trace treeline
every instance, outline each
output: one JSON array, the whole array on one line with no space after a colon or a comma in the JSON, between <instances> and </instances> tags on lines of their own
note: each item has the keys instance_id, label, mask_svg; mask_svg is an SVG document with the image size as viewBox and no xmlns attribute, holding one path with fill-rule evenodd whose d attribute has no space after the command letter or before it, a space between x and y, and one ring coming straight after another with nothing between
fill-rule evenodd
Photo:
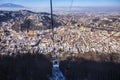
<instances>
[{"instance_id":1,"label":"treeline","mask_svg":"<svg viewBox=\"0 0 120 80\"><path fill-rule=\"evenodd\" d=\"M47 80L50 75L51 75L52 71L52 63L50 61L49 57L41 54L24 54L22 55L11 56L7 56L3 55L5 56L0 55L0 80Z\"/></svg>"},{"instance_id":2,"label":"treeline","mask_svg":"<svg viewBox=\"0 0 120 80\"><path fill-rule=\"evenodd\" d=\"M73 56L70 57L70 56L65 59L61 61L60 66L60 68L65 76L66 76L67 80L120 80L120 54L113 53L109 54L98 54L86 53L84 54L77 54Z\"/></svg>"}]
</instances>

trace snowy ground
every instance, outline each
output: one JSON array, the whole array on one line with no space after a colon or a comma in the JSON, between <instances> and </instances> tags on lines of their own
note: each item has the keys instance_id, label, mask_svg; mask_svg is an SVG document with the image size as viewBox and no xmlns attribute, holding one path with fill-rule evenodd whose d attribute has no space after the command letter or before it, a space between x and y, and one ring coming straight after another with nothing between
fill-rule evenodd
<instances>
[{"instance_id":1,"label":"snowy ground","mask_svg":"<svg viewBox=\"0 0 120 80\"><path fill-rule=\"evenodd\" d=\"M52 76L48 79L51 80L65 80L65 78L62 73L59 69L60 68L53 68L52 71Z\"/></svg>"},{"instance_id":2,"label":"snowy ground","mask_svg":"<svg viewBox=\"0 0 120 80\"><path fill-rule=\"evenodd\" d=\"M65 78L61 71L60 71L59 67L59 63L57 64L53 64L52 72L52 76L48 79L51 80L65 80Z\"/></svg>"}]
</instances>

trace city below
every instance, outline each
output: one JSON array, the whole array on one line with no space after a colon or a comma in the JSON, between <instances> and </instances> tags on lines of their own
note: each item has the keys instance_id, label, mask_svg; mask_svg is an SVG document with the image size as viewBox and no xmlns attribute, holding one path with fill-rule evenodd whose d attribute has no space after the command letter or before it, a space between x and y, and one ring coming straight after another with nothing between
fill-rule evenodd
<instances>
[{"instance_id":1,"label":"city below","mask_svg":"<svg viewBox=\"0 0 120 80\"><path fill-rule=\"evenodd\" d=\"M53 15L51 14L50 9L44 9L34 8L29 8L19 5L9 3L0 5L0 80L120 80L120 69L119 71L120 65L120 8L114 7L108 7L73 7L70 9L66 7L59 7L53 8Z\"/></svg>"}]
</instances>

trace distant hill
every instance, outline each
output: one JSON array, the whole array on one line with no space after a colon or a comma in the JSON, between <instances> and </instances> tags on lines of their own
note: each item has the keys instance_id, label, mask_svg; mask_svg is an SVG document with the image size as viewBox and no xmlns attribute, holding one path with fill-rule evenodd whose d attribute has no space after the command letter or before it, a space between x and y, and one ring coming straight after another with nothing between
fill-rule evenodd
<instances>
[{"instance_id":1,"label":"distant hill","mask_svg":"<svg viewBox=\"0 0 120 80\"><path fill-rule=\"evenodd\" d=\"M16 23L12 25L12 29L16 31L19 31L19 26L21 26L21 30L23 31L28 29L26 28L37 30L44 30L53 28L51 26L51 18L50 13L44 12L35 12L28 10L24 10L12 11L4 10L0 10L0 24L3 25L6 23L12 22ZM60 19L59 21L59 16L54 14L53 17L54 15L54 22L53 20L54 24L54 27L58 27L62 25L64 25L64 24Z\"/></svg>"},{"instance_id":2,"label":"distant hill","mask_svg":"<svg viewBox=\"0 0 120 80\"><path fill-rule=\"evenodd\" d=\"M24 6L16 4L10 3L4 3L6 4L1 4L0 7L5 8L26 8Z\"/></svg>"}]
</instances>

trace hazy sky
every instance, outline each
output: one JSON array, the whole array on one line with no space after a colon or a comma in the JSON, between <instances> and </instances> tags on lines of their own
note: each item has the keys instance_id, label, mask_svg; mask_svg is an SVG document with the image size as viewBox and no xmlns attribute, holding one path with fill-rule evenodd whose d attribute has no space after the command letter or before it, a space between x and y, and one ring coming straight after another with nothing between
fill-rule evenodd
<instances>
[{"instance_id":1,"label":"hazy sky","mask_svg":"<svg viewBox=\"0 0 120 80\"><path fill-rule=\"evenodd\" d=\"M105 6L120 6L120 0L73 0L73 7L74 6L88 7L93 6L98 6L96 7L100 6L104 7ZM0 0L1 5L3 3L13 3L20 4L27 7L49 7L49 1L51 0ZM62 7L60 6L64 7L64 6L68 7L72 4L71 3L72 0L53 0L53 6Z\"/></svg>"}]
</instances>

